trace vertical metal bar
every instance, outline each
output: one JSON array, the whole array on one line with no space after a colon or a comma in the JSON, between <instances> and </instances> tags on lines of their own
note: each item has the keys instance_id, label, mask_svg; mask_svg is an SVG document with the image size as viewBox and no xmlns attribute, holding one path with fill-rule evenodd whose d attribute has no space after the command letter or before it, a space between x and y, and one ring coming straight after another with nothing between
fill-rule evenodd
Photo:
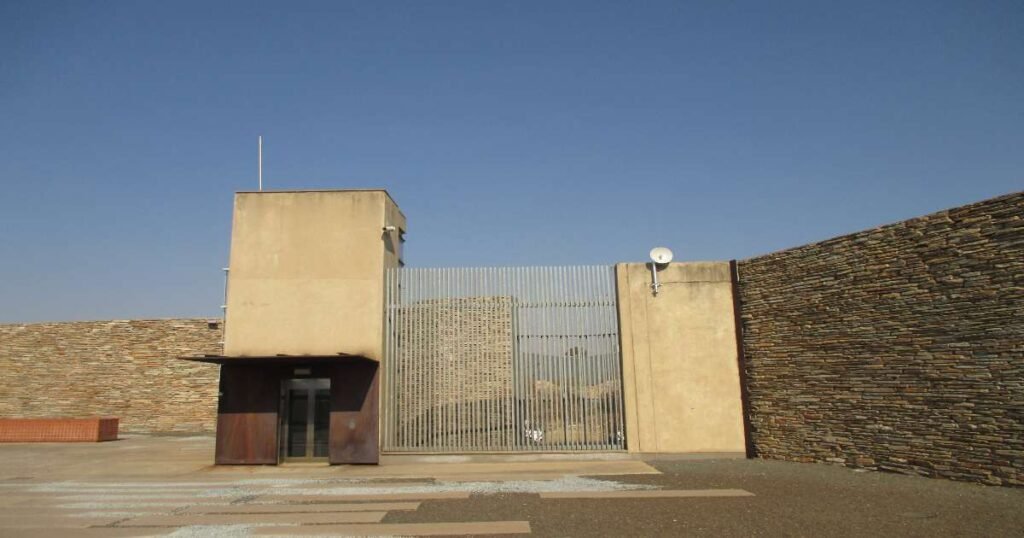
<instances>
[{"instance_id":1,"label":"vertical metal bar","mask_svg":"<svg viewBox=\"0 0 1024 538\"><path fill-rule=\"evenodd\" d=\"M491 332L489 351L494 368L490 370L488 377L494 388L493 396L485 402L485 409L484 426L486 430L486 446L488 450L494 450L503 445L502 432L500 425L501 409L508 397L505 386L509 368L500 337L506 326L506 312L504 306L506 301L500 282L496 277L500 273L499 269L489 267L484 272L483 286L491 299L491 309L497 321L498 330Z\"/></svg>"},{"instance_id":2,"label":"vertical metal bar","mask_svg":"<svg viewBox=\"0 0 1024 538\"><path fill-rule=\"evenodd\" d=\"M614 396L619 387L611 368L614 363L614 349L612 345L617 338L614 334L615 314L614 305L610 308L603 304L608 284L608 269L599 267L595 271L598 281L598 288L594 295L599 305L598 315L600 322L600 333L605 335L602 339L599 380L601 385L599 404L599 409L602 414L602 427L605 440L605 447L611 450L615 445L615 415ZM610 282L614 286L614 279ZM609 318L609 312L613 317ZM609 391L606 396L605 391Z\"/></svg>"},{"instance_id":3,"label":"vertical metal bar","mask_svg":"<svg viewBox=\"0 0 1024 538\"><path fill-rule=\"evenodd\" d=\"M499 358L502 364L501 389L501 399L492 422L497 431L497 435L492 446L496 449L501 449L508 446L509 440L509 431L507 427L512 412L511 399L513 392L513 369L511 340L503 336L499 341L500 345ZM503 328L507 322L508 335L510 335L513 327L513 314L509 275L510 271L506 268L492 269L492 279L498 282L498 291L501 298L499 305Z\"/></svg>"},{"instance_id":4,"label":"vertical metal bar","mask_svg":"<svg viewBox=\"0 0 1024 538\"><path fill-rule=\"evenodd\" d=\"M612 330L606 319L606 310L605 306L600 306L597 313L599 333L603 334L601 344L601 351L598 374L600 389L597 393L599 397L596 402L598 411L601 415L601 427L605 448L611 449L614 441L613 412L611 403L614 393L614 385L609 382L610 374L608 358L611 353L610 345L611 339L608 335ZM598 281L595 296L600 305L606 284L606 272L599 268L594 271Z\"/></svg>"},{"instance_id":5,"label":"vertical metal bar","mask_svg":"<svg viewBox=\"0 0 1024 538\"><path fill-rule=\"evenodd\" d=\"M408 451L424 451L425 447L423 432L428 422L429 402L426 396L427 376L433 359L425 352L429 333L427 329L426 319L430 312L429 303L425 302L423 294L425 279L429 274L429 269L425 268L410 269L410 283L408 293L409 322L407 323L409 344L408 359L410 363L407 368L409 372L407 392L409 396L409 407L406 413L410 421L409 435L407 445Z\"/></svg>"},{"instance_id":6,"label":"vertical metal bar","mask_svg":"<svg viewBox=\"0 0 1024 538\"><path fill-rule=\"evenodd\" d=\"M594 346L594 355L591 362L591 376L593 389L590 401L590 421L594 429L593 437L598 448L605 450L609 449L608 440L608 428L604 425L605 413L602 406L604 386L603 381L604 377L603 372L606 339L605 335L607 330L602 322L602 308L600 300L601 280L600 267L594 267L591 271L591 292L590 296L595 305L592 310L590 321L591 325L590 331L596 335Z\"/></svg>"},{"instance_id":7,"label":"vertical metal bar","mask_svg":"<svg viewBox=\"0 0 1024 538\"><path fill-rule=\"evenodd\" d=\"M463 415L462 419L463 443L464 449L477 450L477 436L476 425L478 401L481 395L481 387L477 386L479 382L480 364L473 364L470 370L473 374L468 383L460 383L460 388L463 392ZM467 299L462 303L463 311L462 320L467 319L466 315L473 312L477 304L474 295L475 290L479 276L479 268L474 268L466 273L463 294ZM477 324L473 323L466 326L468 330L461 343L464 367L470 367L472 362L478 362L486 359L483 353L477 353L476 360L470 360L468 352L471 342L478 341ZM478 349L482 352L485 348L481 345ZM485 389L482 394L487 394Z\"/></svg>"},{"instance_id":8,"label":"vertical metal bar","mask_svg":"<svg viewBox=\"0 0 1024 538\"><path fill-rule=\"evenodd\" d=\"M395 326L395 373L391 396L396 405L392 408L395 416L394 421L392 444L394 448L398 449L402 446L400 432L403 425L403 415L405 404L403 381L402 377L407 368L404 358L407 352L407 342L404 338L405 309L402 295L403 281L406 275L405 271L395 268L396 286L394 292L394 303L396 311Z\"/></svg>"},{"instance_id":9,"label":"vertical metal bar","mask_svg":"<svg viewBox=\"0 0 1024 538\"><path fill-rule=\"evenodd\" d=\"M592 371L592 383L593 389L590 401L590 415L589 422L594 428L593 436L596 448L603 449L608 449L607 428L604 423L607 415L602 406L604 389L603 378L604 358L607 352L605 348L606 340L606 329L603 322L603 307L601 299L602 282L600 268L596 266L589 270L591 277L591 289L590 298L592 302L591 313L591 326L590 331L594 336L594 354L591 365Z\"/></svg>"},{"instance_id":10,"label":"vertical metal bar","mask_svg":"<svg viewBox=\"0 0 1024 538\"><path fill-rule=\"evenodd\" d=\"M391 301L394 315L392 321L393 354L392 367L393 372L389 399L392 401L391 410L392 416L391 437L390 441L392 449L396 449L398 444L397 433L401 415L402 397L400 386L400 375L405 366L402 362L402 356L401 325L404 312L401 305L401 279L403 274L399 268L392 269L394 284Z\"/></svg>"},{"instance_id":11,"label":"vertical metal bar","mask_svg":"<svg viewBox=\"0 0 1024 538\"><path fill-rule=\"evenodd\" d=\"M576 319L577 334L575 338L580 351L575 368L578 373L575 382L575 396L578 408L579 430L579 449L591 448L591 431L588 408L589 403L588 396L591 385L590 364L592 354L589 319L590 309L587 305L589 301L589 272L586 267L578 267L574 269L578 277L573 309Z\"/></svg>"},{"instance_id":12,"label":"vertical metal bar","mask_svg":"<svg viewBox=\"0 0 1024 538\"><path fill-rule=\"evenodd\" d=\"M510 363L510 406L506 420L506 435L504 447L509 451L514 450L516 438L515 434L520 415L519 403L520 399L520 375L519 348L518 295L515 283L516 271L509 271L509 293L510 301L509 305L510 325L509 357ZM511 430L507 427L511 423Z\"/></svg>"},{"instance_id":13,"label":"vertical metal bar","mask_svg":"<svg viewBox=\"0 0 1024 538\"><path fill-rule=\"evenodd\" d=\"M404 323L405 337L408 341L404 358L405 370L403 377L404 382L403 415L404 420L403 443L405 450L414 451L418 447L416 432L417 423L420 419L423 404L419 390L418 377L424 365L424 359L421 352L422 338L422 318L424 314L423 306L418 296L423 272L421 269L409 269L407 276L408 284L405 296L406 306L408 314Z\"/></svg>"},{"instance_id":14,"label":"vertical metal bar","mask_svg":"<svg viewBox=\"0 0 1024 538\"><path fill-rule=\"evenodd\" d=\"M421 449L422 445L421 425L426 402L423 392L423 381L431 366L431 358L427 352L427 318L430 314L430 306L424 295L425 280L429 275L430 269L417 269L414 274L414 283L411 287L410 292L411 299L415 314L410 325L410 338L415 341L414 351L411 358L409 381L410 385L409 392L415 405L408 414L410 420L408 441L411 450Z\"/></svg>"},{"instance_id":15,"label":"vertical metal bar","mask_svg":"<svg viewBox=\"0 0 1024 538\"><path fill-rule=\"evenodd\" d=\"M412 430L418 407L418 395L413 377L420 366L418 352L418 343L417 327L420 310L414 296L418 283L419 270L409 269L406 275L407 287L403 294L403 301L408 312L404 318L402 324L405 340L403 356L402 391L402 423L401 442L404 450L411 450L416 446L412 436Z\"/></svg>"},{"instance_id":16,"label":"vertical metal bar","mask_svg":"<svg viewBox=\"0 0 1024 538\"><path fill-rule=\"evenodd\" d=\"M454 318L455 338L457 344L454 348L456 360L456 368L451 373L453 380L451 385L455 398L455 404L453 408L454 439L456 448L460 451L464 451L464 421L463 416L465 407L464 402L465 394L463 390L463 384L456 374L465 369L462 351L464 339L463 327L461 322L462 318L462 309L465 303L461 300L461 291L463 283L461 277L463 272L453 269L448 271L452 277L453 291L451 298L454 299L453 306L455 314Z\"/></svg>"},{"instance_id":17,"label":"vertical metal bar","mask_svg":"<svg viewBox=\"0 0 1024 538\"><path fill-rule=\"evenodd\" d=\"M489 430L486 411L488 402L495 398L493 381L486 373L498 374L497 365L492 364L493 357L490 351L492 343L488 337L490 332L484 327L495 327L498 320L494 319L493 304L488 304L488 299L491 295L490 290L486 290L485 283L487 268L476 268L472 283L472 289L470 295L473 299L470 311L471 316L476 309L484 318L484 323L473 323L475 337L481 344L482 356L478 359L483 361L483 367L478 366L474 369L476 373L476 382L484 388L483 392L474 393L472 412L472 431L470 438L475 449L480 450L489 446Z\"/></svg>"},{"instance_id":18,"label":"vertical metal bar","mask_svg":"<svg viewBox=\"0 0 1024 538\"><path fill-rule=\"evenodd\" d=\"M489 388L479 406L479 426L483 436L478 436L478 446L487 450L493 450L495 436L497 432L494 427L494 409L502 397L502 386L505 369L499 347L498 336L505 325L501 308L502 301L498 288L494 285L492 274L493 268L481 268L478 293L484 303L483 309L489 322L477 325L486 343L487 368L481 369L482 381L486 382Z\"/></svg>"},{"instance_id":19,"label":"vertical metal bar","mask_svg":"<svg viewBox=\"0 0 1024 538\"><path fill-rule=\"evenodd\" d=\"M390 394L388 398L391 402L390 410L392 417L389 443L393 449L397 448L397 429L401 406L401 395L399 381L399 375L403 368L401 357L402 353L400 335L401 321L403 312L401 308L400 283L402 273L398 267L391 270L393 281L393 286L391 290L391 306L393 314L391 335L392 339L392 352L391 369L392 369Z\"/></svg>"},{"instance_id":20,"label":"vertical metal bar","mask_svg":"<svg viewBox=\"0 0 1024 538\"><path fill-rule=\"evenodd\" d=\"M435 271L431 268L422 268L419 272L420 276L417 289L419 308L419 314L416 318L419 325L416 330L419 380L417 391L421 410L420 414L423 425L417 437L417 447L424 452L432 452L434 449L432 429L437 427L435 416L437 408L436 395L429 389L434 383L434 377L437 373L437 366L440 359L437 354L436 329L433 325L433 320L437 307L434 290L433 278Z\"/></svg>"},{"instance_id":21,"label":"vertical metal bar","mask_svg":"<svg viewBox=\"0 0 1024 538\"><path fill-rule=\"evenodd\" d=\"M435 367L436 358L431 349L434 332L431 330L430 321L435 308L430 298L430 279L433 272L432 268L421 268L416 270L415 303L415 325L411 337L415 338L415 380L416 386L411 388L415 394L416 410L415 440L412 448L417 451L430 452L429 433L433 403L429 390L432 373Z\"/></svg>"},{"instance_id":22,"label":"vertical metal bar","mask_svg":"<svg viewBox=\"0 0 1024 538\"><path fill-rule=\"evenodd\" d=\"M610 345L612 337L605 336L602 345L602 351L600 380L602 385L601 397L599 401L600 409L603 414L602 421L607 445L611 446L614 441L614 412L612 402L617 387L609 380L615 377L611 375L610 364L608 357L611 353ZM600 316L602 333L607 334L613 330L612 326L607 323L606 316ZM604 290L604 281L602 277L600 289Z\"/></svg>"},{"instance_id":23,"label":"vertical metal bar","mask_svg":"<svg viewBox=\"0 0 1024 538\"><path fill-rule=\"evenodd\" d=\"M562 304L561 313L563 320L563 331L559 338L563 343L563 353L564 387L563 392L568 415L566 426L567 431L571 431L572 435L567 434L566 445L569 450L574 450L578 448L578 437L576 433L579 426L579 410L574 394L574 389L577 381L576 358L571 355L580 353L578 349L574 350L575 344L572 327L573 316L577 309L571 307L573 298L573 293L578 283L575 279L574 271L562 266L559 270L563 284L561 300Z\"/></svg>"},{"instance_id":24,"label":"vertical metal bar","mask_svg":"<svg viewBox=\"0 0 1024 538\"><path fill-rule=\"evenodd\" d=\"M449 432L448 419L448 402L449 396L444 364L449 360L448 352L443 345L444 325L449 315L445 283L446 273L444 269L437 269L435 276L435 283L438 295L437 308L435 318L431 323L431 329L438 332L434 343L435 347L433 351L436 356L434 360L432 375L436 381L437 387L435 404L438 408L440 429L438 431L437 450L445 450Z\"/></svg>"},{"instance_id":25,"label":"vertical metal bar","mask_svg":"<svg viewBox=\"0 0 1024 538\"><path fill-rule=\"evenodd\" d=\"M392 286L393 272L391 268L386 268L385 273L385 342L384 363L381 368L384 376L383 383L383 408L384 414L383 435L385 451L391 449L391 440L390 436L392 428L391 421L392 416L391 407L393 394L391 385L393 378L391 369L394 363L393 356L394 348L392 335L393 329L392 321L394 313L392 309L392 295L391 290Z\"/></svg>"},{"instance_id":26,"label":"vertical metal bar","mask_svg":"<svg viewBox=\"0 0 1024 538\"><path fill-rule=\"evenodd\" d=\"M500 281L497 277L501 271L493 267L488 267L484 272L482 285L490 299L490 308L497 321L495 330L488 331L490 344L488 348L493 367L485 370L485 374L494 388L492 395L485 403L486 412L483 423L486 431L485 444L487 450L497 450L502 446L501 413L502 406L508 399L506 384L510 370L501 336L505 330L507 320L505 307L506 301Z\"/></svg>"},{"instance_id":27,"label":"vertical metal bar","mask_svg":"<svg viewBox=\"0 0 1024 538\"><path fill-rule=\"evenodd\" d=\"M589 272L586 267L575 267L574 271L577 275L576 294L572 309L575 313L576 323L576 345L580 350L575 367L576 374L575 387L575 399L577 403L579 426L578 449L584 449L590 448L590 431L587 394L590 387L590 372L589 363L591 359L591 339L589 335L589 317L588 296Z\"/></svg>"},{"instance_id":28,"label":"vertical metal bar","mask_svg":"<svg viewBox=\"0 0 1024 538\"><path fill-rule=\"evenodd\" d=\"M546 394L548 402L548 428L556 427L558 419L558 411L554 395L556 386L555 381L555 369L556 345L553 338L545 337L547 351L545 361L548 362L545 374L548 379L550 387ZM550 266L542 269L543 279L543 290L546 314L550 323L545 325L550 327L557 323L556 312L554 306L553 290L551 286L552 272ZM564 431L561 439L564 441ZM546 336L554 336L550 334Z\"/></svg>"},{"instance_id":29,"label":"vertical metal bar","mask_svg":"<svg viewBox=\"0 0 1024 538\"><path fill-rule=\"evenodd\" d=\"M527 301L522 289L522 280L526 274L525 270L520 270L515 273L514 282L515 309L513 319L515 323L514 375L516 380L515 419L512 425L511 435L513 440L513 447L526 446L526 440L524 436L524 422L527 418L527 411L526 407L528 400L526 363L524 357L524 342L523 337L525 305Z\"/></svg>"},{"instance_id":30,"label":"vertical metal bar","mask_svg":"<svg viewBox=\"0 0 1024 538\"><path fill-rule=\"evenodd\" d=\"M423 268L418 273L416 296L419 312L417 316L416 338L418 342L417 348L416 389L418 406L417 421L415 431L415 445L418 450L429 451L429 443L427 437L429 426L428 411L434 404L432 395L427 390L431 379L436 372L438 362L435 331L433 327L437 309L437 305L431 284L437 269Z\"/></svg>"},{"instance_id":31,"label":"vertical metal bar","mask_svg":"<svg viewBox=\"0 0 1024 538\"><path fill-rule=\"evenodd\" d=\"M590 388L592 384L590 373L590 367L593 339L590 335L593 331L590 321L591 308L590 304L590 267L578 267L574 270L579 276L579 284L577 290L577 297L572 308L577 320L577 345L581 350L577 366L579 374L574 384L578 386L575 392L580 410L580 449L586 449L592 448L590 420Z\"/></svg>"},{"instance_id":32,"label":"vertical metal bar","mask_svg":"<svg viewBox=\"0 0 1024 538\"><path fill-rule=\"evenodd\" d=\"M408 352L408 341L404 338L407 333L403 328L406 321L406 313L402 293L403 281L407 279L405 271L397 270L399 282L396 291L396 302L398 306L398 317L396 321L396 362L397 366L396 379L393 395L397 404L395 412L396 418L396 426L394 431L396 447L402 446L403 440L401 436L401 429L404 425L404 410L406 405L404 381L403 377L408 368L405 358Z\"/></svg>"},{"instance_id":33,"label":"vertical metal bar","mask_svg":"<svg viewBox=\"0 0 1024 538\"><path fill-rule=\"evenodd\" d=\"M519 279L522 271L515 271L510 275L509 284L512 300L512 408L510 412L511 422L511 428L508 428L508 450L515 450L519 438L516 434L519 430L519 424L522 420L522 408L520 404L523 395L522 384L522 363L520 359L522 351L522 344L519 340L519 335L522 331L521 312L522 295L519 291Z\"/></svg>"},{"instance_id":34,"label":"vertical metal bar","mask_svg":"<svg viewBox=\"0 0 1024 538\"><path fill-rule=\"evenodd\" d=\"M623 398L622 387L622 368L621 349L619 349L619 341L618 334L620 330L618 323L617 313L612 307L609 310L612 325L615 329L615 337L612 342L615 352L613 356L614 360L614 368L616 383L615 401L616 409L616 440L618 447L624 450L627 439L625 439ZM609 293L613 300L617 300L614 273L610 280Z\"/></svg>"},{"instance_id":35,"label":"vertical metal bar","mask_svg":"<svg viewBox=\"0 0 1024 538\"><path fill-rule=\"evenodd\" d=\"M388 370L390 362L389 357L391 350L390 334L391 326L390 295L389 291L391 275L388 267L384 269L384 300L383 304L384 342L383 352L379 366L382 378L381 389L381 409L382 419L381 430L382 448L386 451L389 447L389 440L388 436L390 415L389 413L390 389L389 385L391 376Z\"/></svg>"},{"instance_id":36,"label":"vertical metal bar","mask_svg":"<svg viewBox=\"0 0 1024 538\"><path fill-rule=\"evenodd\" d=\"M442 364L438 369L442 379L443 406L445 427L443 429L442 446L446 449L453 448L451 442L454 438L452 423L452 384L450 380L450 374L447 370L447 364ZM444 301L444 315L446 322L454 323L454 317L451 302L451 281L448 269L441 269L440 279ZM453 359L450 349L444 349L445 357L445 363L449 363Z\"/></svg>"},{"instance_id":37,"label":"vertical metal bar","mask_svg":"<svg viewBox=\"0 0 1024 538\"><path fill-rule=\"evenodd\" d=\"M408 441L410 450L415 451L423 449L423 439L422 432L425 419L424 413L429 403L424 392L425 378L432 366L432 358L427 351L428 319L431 313L430 305L423 293L426 287L425 279L429 276L431 269L415 269L412 287L410 285L410 299L415 312L409 328L410 334L410 339L414 340L413 352L411 358L409 381L409 391L413 405L408 414L410 423Z\"/></svg>"},{"instance_id":38,"label":"vertical metal bar","mask_svg":"<svg viewBox=\"0 0 1024 538\"><path fill-rule=\"evenodd\" d=\"M568 327L569 320L567 304L569 287L573 284L567 272L561 266L553 270L556 277L555 284L556 299L558 306L556 311L559 319L559 331L557 341L559 345L558 356L558 361L561 381L559 385L559 394L563 417L562 424L564 432L563 449L571 450L573 443L570 431L574 424L575 416L570 392L571 376L571 344L567 335L571 334Z\"/></svg>"},{"instance_id":39,"label":"vertical metal bar","mask_svg":"<svg viewBox=\"0 0 1024 538\"><path fill-rule=\"evenodd\" d=\"M525 331L524 344L525 348L529 350L526 355L526 397L528 425L524 424L519 426L524 428L524 433L532 436L526 440L529 449L535 449L538 443L533 440L532 432L537 429L539 423L537 406L538 402L536 376L536 366L538 351L538 347L532 335L535 329L537 319L541 312L537 307L536 294L536 289L533 285L535 269L531 267L524 273L524 296L528 297L527 308L523 310L528 316L528 322L524 326Z\"/></svg>"},{"instance_id":40,"label":"vertical metal bar","mask_svg":"<svg viewBox=\"0 0 1024 538\"><path fill-rule=\"evenodd\" d=\"M460 387L464 395L463 414L463 446L470 450L477 449L477 433L475 429L476 402L479 398L479 391L470 391L471 388L478 389L472 385L479 383L479 376L480 370L479 365L473 365L471 383L462 383ZM475 308L474 292L480 272L480 268L475 268L465 280L462 294L467 298L462 302L463 320L472 314ZM462 342L463 364L467 366L482 359L486 360L485 356L477 355L474 360L470 358L470 342L474 342L478 338L477 334L479 325L462 322L459 326L464 326L469 333Z\"/></svg>"},{"instance_id":41,"label":"vertical metal bar","mask_svg":"<svg viewBox=\"0 0 1024 538\"><path fill-rule=\"evenodd\" d=\"M590 271L591 279L591 292L589 296L595 304L590 314L590 331L594 334L599 336L594 337L593 356L590 362L592 390L590 394L589 407L590 414L588 419L593 428L592 438L599 449L608 449L607 442L607 428L603 426L603 415L600 404L603 392L602 375L603 358L606 350L604 349L605 339L605 328L600 321L602 312L599 299L600 281L600 274L598 268L594 268Z\"/></svg>"},{"instance_id":42,"label":"vertical metal bar","mask_svg":"<svg viewBox=\"0 0 1024 538\"><path fill-rule=\"evenodd\" d=\"M453 270L454 282L456 289L454 296L456 300L455 304L457 313L456 321L457 347L457 363L461 372L466 371L466 360L465 351L467 338L469 332L463 323L465 310L467 303L464 298L469 275L467 271ZM467 447L467 429L466 418L468 404L465 384L461 375L453 385L457 395L457 404L455 408L456 418L457 445L460 451L465 451Z\"/></svg>"},{"instance_id":43,"label":"vertical metal bar","mask_svg":"<svg viewBox=\"0 0 1024 538\"><path fill-rule=\"evenodd\" d=\"M407 358L408 364L406 378L407 382L406 391L409 397L405 416L407 421L405 440L407 450L414 451L422 449L421 424L424 419L425 402L422 391L424 369L429 368L429 358L423 354L424 338L424 317L429 313L422 297L423 279L428 270L422 269L414 269L410 271L410 283L408 293L410 313L407 331L410 352Z\"/></svg>"},{"instance_id":44,"label":"vertical metal bar","mask_svg":"<svg viewBox=\"0 0 1024 538\"><path fill-rule=\"evenodd\" d=\"M388 356L391 350L390 341L390 322L391 314L389 306L390 296L389 292L390 276L389 268L384 268L383 305L383 327L384 335L383 351L379 366L381 373L381 437L382 449L386 451L389 447L388 439L389 403L390 389L388 385L390 378L388 370L389 361Z\"/></svg>"}]
</instances>

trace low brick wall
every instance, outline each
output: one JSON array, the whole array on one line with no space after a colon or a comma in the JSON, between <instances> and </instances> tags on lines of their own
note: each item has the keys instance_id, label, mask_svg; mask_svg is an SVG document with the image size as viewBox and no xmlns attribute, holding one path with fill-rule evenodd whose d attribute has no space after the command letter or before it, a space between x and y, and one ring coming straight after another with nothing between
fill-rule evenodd
<instances>
[{"instance_id":1,"label":"low brick wall","mask_svg":"<svg viewBox=\"0 0 1024 538\"><path fill-rule=\"evenodd\" d=\"M1024 191L894 224L739 262L744 348L753 443L759 457L824 462L995 484L1024 486Z\"/></svg>"},{"instance_id":2,"label":"low brick wall","mask_svg":"<svg viewBox=\"0 0 1024 538\"><path fill-rule=\"evenodd\" d=\"M105 321L0 325L0 417L29 418L110 416L120 417L122 430L128 432L212 432L215 426L219 370L215 365L179 360L181 356L220 354L221 326L210 326L205 319L166 319L157 320Z\"/></svg>"},{"instance_id":3,"label":"low brick wall","mask_svg":"<svg viewBox=\"0 0 1024 538\"><path fill-rule=\"evenodd\" d=\"M96 442L117 440L118 434L118 418L64 418L42 419L20 419L0 418L0 442Z\"/></svg>"}]
</instances>

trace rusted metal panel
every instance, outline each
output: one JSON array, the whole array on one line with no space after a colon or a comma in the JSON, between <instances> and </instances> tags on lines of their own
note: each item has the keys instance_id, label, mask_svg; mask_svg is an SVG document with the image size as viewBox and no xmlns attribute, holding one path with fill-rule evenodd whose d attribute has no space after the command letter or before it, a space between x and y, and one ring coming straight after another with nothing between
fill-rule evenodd
<instances>
[{"instance_id":1,"label":"rusted metal panel","mask_svg":"<svg viewBox=\"0 0 1024 538\"><path fill-rule=\"evenodd\" d=\"M257 365L223 365L221 369L215 456L216 464L277 464L277 445L279 388L279 374L277 368Z\"/></svg>"},{"instance_id":2,"label":"rusted metal panel","mask_svg":"<svg viewBox=\"0 0 1024 538\"><path fill-rule=\"evenodd\" d=\"M331 385L330 448L329 461L333 464L377 464L379 460L379 404L378 400L379 388L379 370L377 362L366 360L335 365L331 369Z\"/></svg>"}]
</instances>

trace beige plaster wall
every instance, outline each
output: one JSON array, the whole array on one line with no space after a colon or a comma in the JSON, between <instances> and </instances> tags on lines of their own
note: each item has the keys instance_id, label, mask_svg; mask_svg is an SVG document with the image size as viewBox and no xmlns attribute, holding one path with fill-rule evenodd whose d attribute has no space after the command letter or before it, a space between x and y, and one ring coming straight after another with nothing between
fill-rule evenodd
<instances>
[{"instance_id":1,"label":"beige plaster wall","mask_svg":"<svg viewBox=\"0 0 1024 538\"><path fill-rule=\"evenodd\" d=\"M671 453L745 452L745 444L730 270L728 262L671 263L659 271L660 290L657 296L652 295L650 266L646 264L620 264L616 265L621 331L628 448L632 452Z\"/></svg>"},{"instance_id":2,"label":"beige plaster wall","mask_svg":"<svg viewBox=\"0 0 1024 538\"><path fill-rule=\"evenodd\" d=\"M243 192L235 196L229 275L224 352L229 356L353 354L379 361L382 355L384 266L398 264L399 233L383 231L387 224L403 230L406 221L385 191Z\"/></svg>"}]
</instances>

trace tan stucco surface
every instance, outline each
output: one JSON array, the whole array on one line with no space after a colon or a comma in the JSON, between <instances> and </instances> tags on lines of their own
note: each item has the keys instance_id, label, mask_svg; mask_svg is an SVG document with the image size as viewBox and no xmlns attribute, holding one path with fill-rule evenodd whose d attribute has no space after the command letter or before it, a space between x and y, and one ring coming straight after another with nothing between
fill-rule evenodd
<instances>
[{"instance_id":1,"label":"tan stucco surface","mask_svg":"<svg viewBox=\"0 0 1024 538\"><path fill-rule=\"evenodd\" d=\"M656 453L744 452L745 448L730 270L728 262L670 263L659 271L660 290L656 297L652 294L650 265L644 264L620 264L616 266L621 330L628 447L630 451Z\"/></svg>"},{"instance_id":2,"label":"tan stucco surface","mask_svg":"<svg viewBox=\"0 0 1024 538\"><path fill-rule=\"evenodd\" d=\"M225 331L225 356L352 354L378 360L382 356L384 267L398 264L400 248L399 233L383 230L388 224L404 230L406 221L385 191L312 191L304 192L252 192L235 194Z\"/></svg>"}]
</instances>

